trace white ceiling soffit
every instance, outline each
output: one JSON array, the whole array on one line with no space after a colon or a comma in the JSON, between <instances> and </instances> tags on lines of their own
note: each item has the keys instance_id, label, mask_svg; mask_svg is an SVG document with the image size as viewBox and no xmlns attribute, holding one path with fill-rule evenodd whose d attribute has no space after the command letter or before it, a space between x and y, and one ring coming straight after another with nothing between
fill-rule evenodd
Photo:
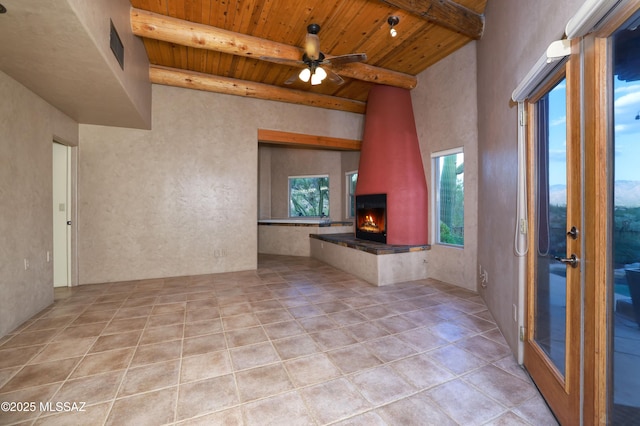
<instances>
[{"instance_id":1,"label":"white ceiling soffit","mask_svg":"<svg viewBox=\"0 0 640 426\"><path fill-rule=\"evenodd\" d=\"M138 128L150 128L150 119L131 98L106 61L111 60L117 62L114 57L105 59L67 0L0 0L8 11L0 16L0 70L79 123ZM107 16L106 28L108 32L109 25Z\"/></svg>"}]
</instances>

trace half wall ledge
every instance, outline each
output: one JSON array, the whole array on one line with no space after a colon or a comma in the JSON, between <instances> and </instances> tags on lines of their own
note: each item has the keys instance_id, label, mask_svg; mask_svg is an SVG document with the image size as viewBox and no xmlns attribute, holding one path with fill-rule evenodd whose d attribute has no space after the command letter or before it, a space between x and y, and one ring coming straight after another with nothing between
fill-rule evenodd
<instances>
[{"instance_id":1,"label":"half wall ledge","mask_svg":"<svg viewBox=\"0 0 640 426\"><path fill-rule=\"evenodd\" d=\"M428 278L426 258L430 245L390 245L356 239L353 233L347 234L328 234L322 235L310 234L311 257L352 274L374 285L379 286Z\"/></svg>"}]
</instances>

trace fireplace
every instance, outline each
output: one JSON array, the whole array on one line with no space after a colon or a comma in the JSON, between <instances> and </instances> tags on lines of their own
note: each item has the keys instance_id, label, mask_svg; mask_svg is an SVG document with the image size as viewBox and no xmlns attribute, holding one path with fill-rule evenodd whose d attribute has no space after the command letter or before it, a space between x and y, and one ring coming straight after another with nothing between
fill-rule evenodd
<instances>
[{"instance_id":1,"label":"fireplace","mask_svg":"<svg viewBox=\"0 0 640 426\"><path fill-rule=\"evenodd\" d=\"M356 195L356 224L355 228L356 238L378 242L382 243L386 243L387 239L386 202L386 194L368 194L366 195Z\"/></svg>"}]
</instances>

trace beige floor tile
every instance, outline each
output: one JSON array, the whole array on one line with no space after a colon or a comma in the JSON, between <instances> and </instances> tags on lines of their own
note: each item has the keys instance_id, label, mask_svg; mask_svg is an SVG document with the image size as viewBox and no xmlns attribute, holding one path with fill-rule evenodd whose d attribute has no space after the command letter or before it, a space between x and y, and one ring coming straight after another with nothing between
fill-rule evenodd
<instances>
[{"instance_id":1,"label":"beige floor tile","mask_svg":"<svg viewBox=\"0 0 640 426\"><path fill-rule=\"evenodd\" d=\"M222 322L220 318L196 322L188 323L184 324L184 337L192 337L200 335L218 333L223 331Z\"/></svg>"},{"instance_id":2,"label":"beige floor tile","mask_svg":"<svg viewBox=\"0 0 640 426\"><path fill-rule=\"evenodd\" d=\"M243 405L243 411L247 426L278 425L297 426L314 425L316 424L312 416L307 409L302 399L298 393L294 391L280 395L249 403Z\"/></svg>"},{"instance_id":3,"label":"beige floor tile","mask_svg":"<svg viewBox=\"0 0 640 426\"><path fill-rule=\"evenodd\" d=\"M222 350L227 348L225 337L223 333L212 334L199 336L184 339L183 356L189 356L218 351Z\"/></svg>"},{"instance_id":4,"label":"beige floor tile","mask_svg":"<svg viewBox=\"0 0 640 426\"><path fill-rule=\"evenodd\" d=\"M0 350L12 349L20 347L33 346L45 344L52 340L59 330L55 329L47 329L49 330L44 330L32 332L22 332L15 335L1 346L0 345Z\"/></svg>"},{"instance_id":5,"label":"beige floor tile","mask_svg":"<svg viewBox=\"0 0 640 426\"><path fill-rule=\"evenodd\" d=\"M101 335L122 333L130 331L142 330L148 322L147 317L143 317L139 318L119 319L112 320L103 330Z\"/></svg>"},{"instance_id":6,"label":"beige floor tile","mask_svg":"<svg viewBox=\"0 0 640 426\"><path fill-rule=\"evenodd\" d=\"M530 426L531 424L512 412L507 412L499 417L484 424L484 426Z\"/></svg>"},{"instance_id":7,"label":"beige floor tile","mask_svg":"<svg viewBox=\"0 0 640 426\"><path fill-rule=\"evenodd\" d=\"M341 378L332 381L305 388L299 391L315 418L319 420L322 424L333 422L360 414L369 409L371 405L358 391L355 386L346 379Z\"/></svg>"},{"instance_id":8,"label":"beige floor tile","mask_svg":"<svg viewBox=\"0 0 640 426\"><path fill-rule=\"evenodd\" d=\"M358 341L363 342L370 340L376 339L390 334L388 331L369 322L364 322L345 327L345 331L346 330L354 336Z\"/></svg>"},{"instance_id":9,"label":"beige floor tile","mask_svg":"<svg viewBox=\"0 0 640 426\"><path fill-rule=\"evenodd\" d=\"M447 414L460 424L467 425L474 425L481 424L493 418L506 411L505 407L499 404L482 393L473 387L460 380L454 380L427 391L429 396Z\"/></svg>"},{"instance_id":10,"label":"beige floor tile","mask_svg":"<svg viewBox=\"0 0 640 426\"><path fill-rule=\"evenodd\" d=\"M463 376L464 381L473 385L489 396L505 405L509 407L513 407L522 403L534 396L536 392L529 382L516 378L510 374L499 368L492 365L489 365Z\"/></svg>"},{"instance_id":11,"label":"beige floor tile","mask_svg":"<svg viewBox=\"0 0 640 426\"><path fill-rule=\"evenodd\" d=\"M455 345L472 353L479 357L489 361L495 361L511 354L508 346L500 344L494 341L481 336L476 336L459 341Z\"/></svg>"},{"instance_id":12,"label":"beige floor tile","mask_svg":"<svg viewBox=\"0 0 640 426\"><path fill-rule=\"evenodd\" d=\"M459 375L481 367L487 364L487 361L477 357L469 352L466 351L453 345L449 345L429 352L429 356L437 362L445 367L454 373Z\"/></svg>"},{"instance_id":13,"label":"beige floor tile","mask_svg":"<svg viewBox=\"0 0 640 426\"><path fill-rule=\"evenodd\" d=\"M105 424L104 423L111 407L111 402L82 407L82 411L75 411L63 412L46 416L41 416L33 425L46 426L65 426L69 425L80 426L92 426Z\"/></svg>"},{"instance_id":14,"label":"beige floor tile","mask_svg":"<svg viewBox=\"0 0 640 426\"><path fill-rule=\"evenodd\" d=\"M441 384L454 378L455 376L447 370L439 366L430 358L429 354L421 354L409 357L390 364L396 371L408 381L414 385L419 389L427 389Z\"/></svg>"},{"instance_id":15,"label":"beige floor tile","mask_svg":"<svg viewBox=\"0 0 640 426\"><path fill-rule=\"evenodd\" d=\"M284 362L285 366L293 382L296 387L302 387L327 381L337 378L341 375L340 371L330 360L326 354L322 353L317 353L312 355Z\"/></svg>"},{"instance_id":16,"label":"beige floor tile","mask_svg":"<svg viewBox=\"0 0 640 426\"><path fill-rule=\"evenodd\" d=\"M427 396L426 391L413 396L391 403L375 410L376 413L390 425L409 425L432 426L458 426L460 425L445 413Z\"/></svg>"},{"instance_id":17,"label":"beige floor tile","mask_svg":"<svg viewBox=\"0 0 640 426\"><path fill-rule=\"evenodd\" d=\"M44 345L37 345L39 346L20 347L0 350L0 369L21 366L28 362L46 346Z\"/></svg>"},{"instance_id":18,"label":"beige floor tile","mask_svg":"<svg viewBox=\"0 0 640 426\"><path fill-rule=\"evenodd\" d=\"M230 348L249 345L267 341L269 339L262 327L251 327L235 330L231 330L225 333L227 344Z\"/></svg>"},{"instance_id":19,"label":"beige floor tile","mask_svg":"<svg viewBox=\"0 0 640 426\"><path fill-rule=\"evenodd\" d=\"M183 358L181 368L181 382L183 383L201 380L229 374L233 372L230 357L228 351L224 351L212 352Z\"/></svg>"},{"instance_id":20,"label":"beige floor tile","mask_svg":"<svg viewBox=\"0 0 640 426\"><path fill-rule=\"evenodd\" d=\"M540 395L537 395L511 410L516 414L530 422L533 425L557 426L558 423L544 400Z\"/></svg>"},{"instance_id":21,"label":"beige floor tile","mask_svg":"<svg viewBox=\"0 0 640 426\"><path fill-rule=\"evenodd\" d=\"M51 342L34 358L28 363L35 364L44 362L76 357L83 356L92 346L96 340L95 336L90 338L76 339L69 340L58 342Z\"/></svg>"},{"instance_id":22,"label":"beige floor tile","mask_svg":"<svg viewBox=\"0 0 640 426\"><path fill-rule=\"evenodd\" d=\"M279 339L305 333L305 330L299 325L297 321L288 321L279 323L266 325L263 327L267 335L272 339Z\"/></svg>"},{"instance_id":23,"label":"beige floor tile","mask_svg":"<svg viewBox=\"0 0 640 426\"><path fill-rule=\"evenodd\" d=\"M180 339L182 338L185 326L182 324L177 324L161 327L148 328L143 331L139 344L144 345L158 343Z\"/></svg>"},{"instance_id":24,"label":"beige floor tile","mask_svg":"<svg viewBox=\"0 0 640 426\"><path fill-rule=\"evenodd\" d=\"M27 365L17 373L0 389L0 393L4 393L26 388L38 386L64 381L80 361L80 357L45 362L44 363Z\"/></svg>"},{"instance_id":25,"label":"beige floor tile","mask_svg":"<svg viewBox=\"0 0 640 426\"><path fill-rule=\"evenodd\" d=\"M420 351L426 351L443 346L449 343L447 340L440 337L425 327L411 330L398 334L397 337Z\"/></svg>"},{"instance_id":26,"label":"beige floor tile","mask_svg":"<svg viewBox=\"0 0 640 426\"><path fill-rule=\"evenodd\" d=\"M124 375L124 370L111 372L77 379L67 380L58 391L52 400L55 402L84 402L89 405L111 400L115 397L119 386Z\"/></svg>"},{"instance_id":27,"label":"beige floor tile","mask_svg":"<svg viewBox=\"0 0 640 426\"><path fill-rule=\"evenodd\" d=\"M76 378L103 373L112 371L121 370L127 368L136 348L126 348L124 349L112 350L93 354L89 354L84 357L74 372L71 377Z\"/></svg>"},{"instance_id":28,"label":"beige floor tile","mask_svg":"<svg viewBox=\"0 0 640 426\"><path fill-rule=\"evenodd\" d=\"M312 354L318 352L319 348L314 339L307 335L301 335L273 341L273 343L281 359L286 360Z\"/></svg>"},{"instance_id":29,"label":"beige floor tile","mask_svg":"<svg viewBox=\"0 0 640 426\"><path fill-rule=\"evenodd\" d=\"M107 322L102 322L100 323L96 323L78 326L72 326L68 327L63 330L53 338L53 341L61 341L71 339L76 339L90 337L99 336L107 325Z\"/></svg>"},{"instance_id":30,"label":"beige floor tile","mask_svg":"<svg viewBox=\"0 0 640 426\"><path fill-rule=\"evenodd\" d=\"M332 424L338 426L389 426L377 413L373 411L369 411L359 415L354 416L342 421Z\"/></svg>"},{"instance_id":31,"label":"beige floor tile","mask_svg":"<svg viewBox=\"0 0 640 426\"><path fill-rule=\"evenodd\" d=\"M404 379L388 366L382 366L361 372L349 377L349 379L359 390L365 398L375 406L378 406L399 399L415 392L416 388Z\"/></svg>"},{"instance_id":32,"label":"beige floor tile","mask_svg":"<svg viewBox=\"0 0 640 426\"><path fill-rule=\"evenodd\" d=\"M156 425L170 423L174 421L177 392L177 387L174 387L157 391L140 394L116 400L111 410L106 425L122 425L126 424L137 425Z\"/></svg>"},{"instance_id":33,"label":"beige floor tile","mask_svg":"<svg viewBox=\"0 0 640 426\"><path fill-rule=\"evenodd\" d=\"M251 313L246 313L248 314L243 314L226 317L223 317L222 320L223 326L225 331L234 330L242 328L254 327L260 325L259 321L255 314Z\"/></svg>"},{"instance_id":34,"label":"beige floor tile","mask_svg":"<svg viewBox=\"0 0 640 426\"><path fill-rule=\"evenodd\" d=\"M294 388L285 369L281 363L278 363L242 371L236 373L236 379L241 402L246 402L268 397L290 390Z\"/></svg>"},{"instance_id":35,"label":"beige floor tile","mask_svg":"<svg viewBox=\"0 0 640 426\"><path fill-rule=\"evenodd\" d=\"M21 422L25 422L30 419L33 420L41 413L39 403L47 403L61 386L60 382L46 385L28 388L6 393L0 388L0 402L32 402L36 403L35 410L11 411L3 411L0 416L0 424L11 424Z\"/></svg>"},{"instance_id":36,"label":"beige floor tile","mask_svg":"<svg viewBox=\"0 0 640 426\"><path fill-rule=\"evenodd\" d=\"M327 354L331 360L344 374L348 374L376 366L383 363L361 343L353 345L327 352Z\"/></svg>"},{"instance_id":37,"label":"beige floor tile","mask_svg":"<svg viewBox=\"0 0 640 426\"><path fill-rule=\"evenodd\" d=\"M381 360L385 362L390 362L416 354L418 350L394 336L386 336L379 339L366 342L365 345L369 350Z\"/></svg>"},{"instance_id":38,"label":"beige floor tile","mask_svg":"<svg viewBox=\"0 0 640 426\"><path fill-rule=\"evenodd\" d=\"M266 342L253 345L230 349L232 364L236 370L241 370L260 366L280 361L280 358L270 342Z\"/></svg>"},{"instance_id":39,"label":"beige floor tile","mask_svg":"<svg viewBox=\"0 0 640 426\"><path fill-rule=\"evenodd\" d=\"M177 413L177 420L181 420L229 408L238 404L239 402L235 381L232 375L228 375L180 385L180 390L178 398Z\"/></svg>"},{"instance_id":40,"label":"beige floor tile","mask_svg":"<svg viewBox=\"0 0 640 426\"><path fill-rule=\"evenodd\" d=\"M123 397L149 391L177 385L179 380L180 366L180 359L166 362L156 363L134 368L129 368L125 375L121 385L118 397Z\"/></svg>"},{"instance_id":41,"label":"beige floor tile","mask_svg":"<svg viewBox=\"0 0 640 426\"><path fill-rule=\"evenodd\" d=\"M353 344L357 342L353 336L349 333L341 329L333 329L320 332L310 335L323 350L329 350L338 348L346 346Z\"/></svg>"},{"instance_id":42,"label":"beige floor tile","mask_svg":"<svg viewBox=\"0 0 640 426\"><path fill-rule=\"evenodd\" d=\"M242 426L244 425L242 413L240 407L232 408L200 416L176 423L176 425L183 426Z\"/></svg>"},{"instance_id":43,"label":"beige floor tile","mask_svg":"<svg viewBox=\"0 0 640 426\"><path fill-rule=\"evenodd\" d=\"M135 331L101 336L95 340L95 342L88 353L102 352L108 350L110 350L137 346L143 330L137 330Z\"/></svg>"},{"instance_id":44,"label":"beige floor tile","mask_svg":"<svg viewBox=\"0 0 640 426\"><path fill-rule=\"evenodd\" d=\"M456 325L449 322L443 322L427 328L428 330L435 335L449 342L454 342L467 337L473 336L478 333L460 325L456 321Z\"/></svg>"},{"instance_id":45,"label":"beige floor tile","mask_svg":"<svg viewBox=\"0 0 640 426\"><path fill-rule=\"evenodd\" d=\"M137 347L135 354L131 362L131 367L154 363L173 360L181 357L182 345L182 340L175 340L173 341L165 342Z\"/></svg>"},{"instance_id":46,"label":"beige floor tile","mask_svg":"<svg viewBox=\"0 0 640 426\"><path fill-rule=\"evenodd\" d=\"M215 307L205 308L193 310L187 310L185 317L185 321L188 323L201 321L212 320L220 317L219 308Z\"/></svg>"}]
</instances>

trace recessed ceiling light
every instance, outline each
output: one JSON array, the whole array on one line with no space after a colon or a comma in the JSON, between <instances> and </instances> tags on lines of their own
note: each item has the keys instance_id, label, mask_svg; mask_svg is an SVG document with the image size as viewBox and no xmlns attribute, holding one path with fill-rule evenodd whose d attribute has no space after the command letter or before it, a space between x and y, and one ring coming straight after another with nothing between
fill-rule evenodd
<instances>
[{"instance_id":1,"label":"recessed ceiling light","mask_svg":"<svg viewBox=\"0 0 640 426\"><path fill-rule=\"evenodd\" d=\"M7 12L7 10L1 3L0 5L0 14L3 14Z\"/></svg>"}]
</instances>

